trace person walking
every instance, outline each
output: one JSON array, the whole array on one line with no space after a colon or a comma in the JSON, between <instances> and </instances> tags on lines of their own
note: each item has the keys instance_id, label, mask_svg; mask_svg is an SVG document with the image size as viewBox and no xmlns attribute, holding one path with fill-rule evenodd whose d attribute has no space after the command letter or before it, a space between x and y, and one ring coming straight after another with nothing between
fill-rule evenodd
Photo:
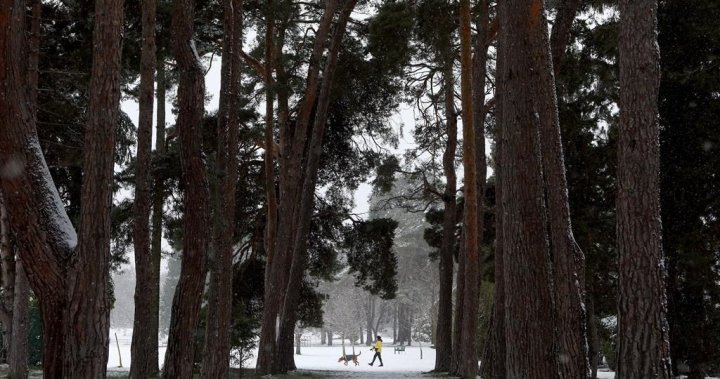
<instances>
[{"instance_id":1,"label":"person walking","mask_svg":"<svg viewBox=\"0 0 720 379\"><path fill-rule=\"evenodd\" d=\"M372 361L372 362L368 364L372 367L374 363L376 358L378 359L380 363L379 367L383 367L383 363L381 355L382 347L382 338L378 334L375 344L372 349L373 350L375 351Z\"/></svg>"}]
</instances>

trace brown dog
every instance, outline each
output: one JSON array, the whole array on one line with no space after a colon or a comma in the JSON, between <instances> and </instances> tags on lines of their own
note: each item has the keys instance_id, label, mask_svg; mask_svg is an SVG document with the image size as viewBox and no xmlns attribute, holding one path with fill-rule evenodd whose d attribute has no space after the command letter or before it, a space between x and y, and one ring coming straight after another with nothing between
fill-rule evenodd
<instances>
[{"instance_id":1,"label":"brown dog","mask_svg":"<svg viewBox=\"0 0 720 379\"><path fill-rule=\"evenodd\" d=\"M342 355L338 360L338 362L343 362L344 360L344 365L348 366L348 362L352 361L355 365L355 366L359 366L358 358L361 354L361 352L355 355L350 354Z\"/></svg>"}]
</instances>

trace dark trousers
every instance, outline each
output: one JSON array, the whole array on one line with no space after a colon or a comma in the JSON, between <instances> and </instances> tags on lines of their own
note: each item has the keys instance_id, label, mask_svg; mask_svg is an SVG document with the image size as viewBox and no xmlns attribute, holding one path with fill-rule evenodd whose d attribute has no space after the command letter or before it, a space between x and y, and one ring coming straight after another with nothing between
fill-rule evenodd
<instances>
[{"instance_id":1,"label":"dark trousers","mask_svg":"<svg viewBox=\"0 0 720 379\"><path fill-rule=\"evenodd\" d=\"M376 351L373 357L371 364L374 364L376 357L379 361L381 366L383 363L381 355L382 354L378 351Z\"/></svg>"}]
</instances>

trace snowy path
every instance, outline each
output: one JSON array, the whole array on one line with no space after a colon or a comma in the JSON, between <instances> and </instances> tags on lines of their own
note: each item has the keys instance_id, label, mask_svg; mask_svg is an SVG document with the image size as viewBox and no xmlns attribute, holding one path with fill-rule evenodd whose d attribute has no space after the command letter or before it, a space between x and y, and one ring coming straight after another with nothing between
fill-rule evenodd
<instances>
[{"instance_id":1,"label":"snowy path","mask_svg":"<svg viewBox=\"0 0 720 379\"><path fill-rule=\"evenodd\" d=\"M355 352L360 354L359 365L355 366L351 363L347 366L337 361L342 353L342 346L338 345L330 346L313 346L301 348L301 355L295 355L295 362L299 370L283 377L292 378L298 377L305 378L385 378L389 379L402 378L426 378L449 377L441 374L427 374L433 369L435 360L435 350L427 347L409 346L404 353L393 354L393 347L387 344L383 350L383 356L384 367L378 367L378 362L373 366L368 365L374 354L365 346L355 346ZM130 346L132 334L132 330L126 329L112 329L110 335L111 343L109 347L108 377L121 377L126 376L130 365ZM599 372L598 379L614 379L614 372ZM161 346L159 350L159 359L161 366L164 358L165 347ZM250 367L255 367L255 358L246 363ZM352 354L352 347L346 345L346 353ZM116 332L118 341L114 341ZM118 367L122 359L122 368Z\"/></svg>"}]
</instances>

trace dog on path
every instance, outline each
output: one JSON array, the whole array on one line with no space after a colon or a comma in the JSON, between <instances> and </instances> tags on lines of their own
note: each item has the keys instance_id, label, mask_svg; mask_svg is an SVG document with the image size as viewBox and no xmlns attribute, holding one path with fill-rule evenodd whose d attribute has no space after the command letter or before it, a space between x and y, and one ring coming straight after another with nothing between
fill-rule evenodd
<instances>
[{"instance_id":1,"label":"dog on path","mask_svg":"<svg viewBox=\"0 0 720 379\"><path fill-rule=\"evenodd\" d=\"M355 366L359 366L358 358L361 354L361 352L357 354L346 354L341 356L338 360L338 362L344 362L344 365L348 366L348 362L352 361L355 365Z\"/></svg>"}]
</instances>

